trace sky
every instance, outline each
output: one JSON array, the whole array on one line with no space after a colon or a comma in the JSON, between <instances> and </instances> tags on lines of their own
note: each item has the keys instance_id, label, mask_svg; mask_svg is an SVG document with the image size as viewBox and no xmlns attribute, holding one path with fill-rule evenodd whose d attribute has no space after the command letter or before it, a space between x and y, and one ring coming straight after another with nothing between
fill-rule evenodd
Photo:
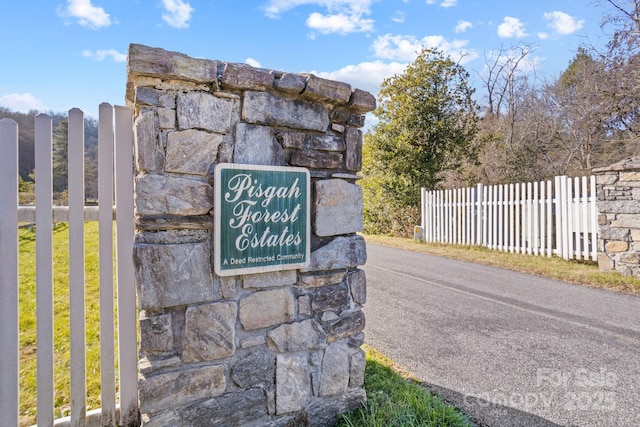
<instances>
[{"instance_id":1,"label":"sky","mask_svg":"<svg viewBox=\"0 0 640 427\"><path fill-rule=\"evenodd\" d=\"M7 1L0 15L0 37L3 42L0 66L0 105L16 111L64 112L76 106L95 119L100 102L124 105L128 45L134 43L184 53L193 57L243 63L279 71L312 73L321 77L342 81L377 95L381 82L386 78L403 71L422 47L439 49L464 65L481 95L480 80L488 59L498 51L525 43L536 48L529 58L538 73L549 79L556 78L569 64L581 43L603 43L600 21L606 10L590 0L183 0L51 0L42 2L26 1Z\"/></svg>"}]
</instances>

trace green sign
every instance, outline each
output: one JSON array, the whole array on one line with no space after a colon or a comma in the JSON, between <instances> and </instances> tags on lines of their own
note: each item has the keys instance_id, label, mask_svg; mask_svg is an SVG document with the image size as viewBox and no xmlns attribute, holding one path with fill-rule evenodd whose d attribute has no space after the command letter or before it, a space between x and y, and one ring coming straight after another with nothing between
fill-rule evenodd
<instances>
[{"instance_id":1,"label":"green sign","mask_svg":"<svg viewBox=\"0 0 640 427\"><path fill-rule=\"evenodd\" d=\"M214 269L219 276L224 276L303 268L309 264L310 248L310 180L308 170L303 168L246 165L238 164L218 164L215 170L215 224Z\"/></svg>"}]
</instances>

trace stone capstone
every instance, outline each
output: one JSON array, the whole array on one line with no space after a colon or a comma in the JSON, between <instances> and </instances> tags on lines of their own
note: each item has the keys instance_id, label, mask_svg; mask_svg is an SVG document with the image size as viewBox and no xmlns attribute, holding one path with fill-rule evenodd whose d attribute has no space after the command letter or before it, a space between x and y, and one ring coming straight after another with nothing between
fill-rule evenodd
<instances>
[{"instance_id":1,"label":"stone capstone","mask_svg":"<svg viewBox=\"0 0 640 427\"><path fill-rule=\"evenodd\" d=\"M214 296L214 288L210 262L209 245L206 241L197 243L173 244L135 244L134 249L134 263L136 267L136 284L138 291L138 304L140 309L151 309L211 301Z\"/></svg>"},{"instance_id":2,"label":"stone capstone","mask_svg":"<svg viewBox=\"0 0 640 427\"><path fill-rule=\"evenodd\" d=\"M315 233L319 236L330 236L353 233L362 231L363 227L363 195L361 187L355 184L349 183L341 179L328 179L316 181L315 186Z\"/></svg>"},{"instance_id":3,"label":"stone capstone","mask_svg":"<svg viewBox=\"0 0 640 427\"><path fill-rule=\"evenodd\" d=\"M231 378L238 386L244 389L255 387L261 387L265 388L274 383L275 375L275 355L264 349L259 349L236 361L231 369Z\"/></svg>"},{"instance_id":4,"label":"stone capstone","mask_svg":"<svg viewBox=\"0 0 640 427\"><path fill-rule=\"evenodd\" d=\"M265 395L262 389L256 388L239 393L231 393L193 405L182 412L182 427L223 426L242 426L247 425L258 419L267 415L267 405Z\"/></svg>"},{"instance_id":5,"label":"stone capstone","mask_svg":"<svg viewBox=\"0 0 640 427\"><path fill-rule=\"evenodd\" d=\"M236 303L231 302L220 302L187 307L185 315L185 326L182 344L182 360L187 363L208 361L225 358L232 355L235 350L235 326L237 315Z\"/></svg>"},{"instance_id":6,"label":"stone capstone","mask_svg":"<svg viewBox=\"0 0 640 427\"><path fill-rule=\"evenodd\" d=\"M345 344L334 344L329 346L325 349L323 358L319 392L319 396L332 396L343 393L347 388L349 381L349 354Z\"/></svg>"},{"instance_id":7,"label":"stone capstone","mask_svg":"<svg viewBox=\"0 0 640 427\"><path fill-rule=\"evenodd\" d=\"M318 322L312 318L305 321L282 325L268 332L267 334L269 346L282 353L289 352L304 351L316 349L323 349L326 345L326 334Z\"/></svg>"},{"instance_id":8,"label":"stone capstone","mask_svg":"<svg viewBox=\"0 0 640 427\"><path fill-rule=\"evenodd\" d=\"M366 244L363 237L356 235L351 236L339 236L326 245L317 249L311 253L309 266L301 271L306 272L324 270L334 270L353 267L365 264L366 260Z\"/></svg>"},{"instance_id":9,"label":"stone capstone","mask_svg":"<svg viewBox=\"0 0 640 427\"><path fill-rule=\"evenodd\" d=\"M127 67L128 76L149 76L165 78L176 78L198 82L207 83L217 82L217 77L218 61L202 59L192 58L181 53L171 52L158 48L153 48L137 44L130 44Z\"/></svg>"},{"instance_id":10,"label":"stone capstone","mask_svg":"<svg viewBox=\"0 0 640 427\"><path fill-rule=\"evenodd\" d=\"M266 124L278 126L284 126L299 129L307 129L311 130L324 131L328 128L330 123L327 110L322 105L303 100L280 97L269 93L245 91L242 113L242 119L251 124Z\"/></svg>"},{"instance_id":11,"label":"stone capstone","mask_svg":"<svg viewBox=\"0 0 640 427\"><path fill-rule=\"evenodd\" d=\"M307 79L305 88L301 95L305 98L319 101L323 101L339 104L344 104L348 102L351 96L351 86L347 83L320 78L312 74L310 74Z\"/></svg>"},{"instance_id":12,"label":"stone capstone","mask_svg":"<svg viewBox=\"0 0 640 427\"><path fill-rule=\"evenodd\" d=\"M234 101L230 99L218 97L204 92L188 92L177 95L177 114L178 124L180 129L200 129L223 134L229 133L230 129Z\"/></svg>"},{"instance_id":13,"label":"stone capstone","mask_svg":"<svg viewBox=\"0 0 640 427\"><path fill-rule=\"evenodd\" d=\"M220 81L223 88L243 89L254 90L272 90L275 78L274 74L266 70L256 68L243 64L225 63L224 70Z\"/></svg>"},{"instance_id":14,"label":"stone capstone","mask_svg":"<svg viewBox=\"0 0 640 427\"><path fill-rule=\"evenodd\" d=\"M354 89L351 95L349 102L350 109L358 113L359 114L363 114L372 111L376 108L376 100L374 96L370 93L359 89Z\"/></svg>"},{"instance_id":15,"label":"stone capstone","mask_svg":"<svg viewBox=\"0 0 640 427\"><path fill-rule=\"evenodd\" d=\"M180 131L167 133L167 140L165 172L169 172L200 175L206 176L211 166L216 160L219 147L224 139L222 135L191 129Z\"/></svg>"},{"instance_id":16,"label":"stone capstone","mask_svg":"<svg viewBox=\"0 0 640 427\"><path fill-rule=\"evenodd\" d=\"M292 292L288 289L277 289L275 290L270 290L255 292L240 300L240 321L245 331L272 326L293 321L295 316L295 300Z\"/></svg>"},{"instance_id":17,"label":"stone capstone","mask_svg":"<svg viewBox=\"0 0 640 427\"><path fill-rule=\"evenodd\" d=\"M311 384L308 361L305 357L279 354L276 359L276 412L278 415L298 411L305 408L310 396Z\"/></svg>"},{"instance_id":18,"label":"stone capstone","mask_svg":"<svg viewBox=\"0 0 640 427\"><path fill-rule=\"evenodd\" d=\"M140 409L141 413L157 412L175 408L196 400L200 400L220 395L225 391L226 383L223 365L218 365L212 366L201 366L189 369L182 369L178 371L146 377L141 377L138 384L139 388Z\"/></svg>"},{"instance_id":19,"label":"stone capstone","mask_svg":"<svg viewBox=\"0 0 640 427\"><path fill-rule=\"evenodd\" d=\"M237 124L236 131L236 141L233 158L235 163L265 165L280 165L284 164L284 154L282 148L278 143L271 129L267 126L261 126L242 124Z\"/></svg>"},{"instance_id":20,"label":"stone capstone","mask_svg":"<svg viewBox=\"0 0 640 427\"><path fill-rule=\"evenodd\" d=\"M182 216L207 214L213 208L213 189L207 183L180 177L150 174L136 176L135 185L136 194L135 201L136 210L139 215L160 215L165 214Z\"/></svg>"},{"instance_id":21,"label":"stone capstone","mask_svg":"<svg viewBox=\"0 0 640 427\"><path fill-rule=\"evenodd\" d=\"M293 95L298 95L304 90L306 83L306 79L303 75L288 73L284 73L280 78L276 80L275 86L277 90L286 93Z\"/></svg>"}]
</instances>

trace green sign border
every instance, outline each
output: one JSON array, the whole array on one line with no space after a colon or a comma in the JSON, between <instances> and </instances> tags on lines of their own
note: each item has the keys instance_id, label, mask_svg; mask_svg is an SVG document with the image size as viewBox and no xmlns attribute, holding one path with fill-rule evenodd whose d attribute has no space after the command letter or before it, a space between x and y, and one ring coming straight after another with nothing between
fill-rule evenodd
<instances>
[{"instance_id":1,"label":"green sign border","mask_svg":"<svg viewBox=\"0 0 640 427\"><path fill-rule=\"evenodd\" d=\"M214 271L219 276L226 276L250 274L297 269L307 267L310 261L310 201L311 197L310 186L310 174L307 168L222 163L215 166L214 177ZM223 176L229 170L248 173L254 180L257 174L261 179L262 191L271 186L277 187L279 182L283 182L282 178L287 175L295 175L301 179L298 185L303 193L303 203L290 230L300 235L302 241L298 246L302 247L303 253L299 251L295 254L297 258L284 259L277 257L291 254L284 250L274 247L268 247L261 251L259 248L248 248L243 251L229 246L243 233L242 228L234 228L229 225L229 220L244 221L253 225L244 215L244 219L231 216L232 204L226 201L223 196L228 188L228 182L223 182ZM291 214L294 208L285 197L273 197L269 204L278 204ZM267 235L263 228L251 227L252 235L257 237L258 233ZM277 233L279 239L284 239L283 231L279 229ZM260 208L258 203L256 211L265 210ZM258 197L260 201L265 201L265 197ZM240 212L246 209L239 205ZM299 254L303 254L302 259L297 259ZM238 252L245 252L243 256L239 256ZM247 189L247 194L252 190ZM228 261L233 258L233 263ZM223 225L225 219L227 224Z\"/></svg>"}]
</instances>

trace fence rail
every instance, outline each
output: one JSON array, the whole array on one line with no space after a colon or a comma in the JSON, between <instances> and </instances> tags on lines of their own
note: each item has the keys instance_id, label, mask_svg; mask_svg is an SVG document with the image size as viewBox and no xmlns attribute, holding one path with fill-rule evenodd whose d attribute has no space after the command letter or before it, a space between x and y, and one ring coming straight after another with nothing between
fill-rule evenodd
<instances>
[{"instance_id":1,"label":"fence rail","mask_svg":"<svg viewBox=\"0 0 640 427\"><path fill-rule=\"evenodd\" d=\"M98 148L99 204L98 208L84 206L84 113L78 109L70 109L68 120L68 208L53 207L52 192L52 118L41 113L35 119L36 206L18 207L18 125L8 118L0 120L0 195L0 330L0 408L4 425L19 425L19 384L18 229L19 222L34 222L36 227L36 260L37 424L42 426L63 425L79 426L92 425L109 426L138 424L136 317L134 275L132 256L134 232L133 223L133 151L132 110L100 104ZM53 222L69 222L70 392L70 415L65 419L54 420L54 401L53 254ZM84 221L99 220L100 274L101 410L87 412L86 402L85 301ZM115 334L114 297L117 298L118 364L115 357ZM113 276L114 259L113 224L114 213L116 217L116 281ZM119 370L119 409L116 403L116 365ZM113 283L117 283L117 292L115 296Z\"/></svg>"},{"instance_id":2,"label":"fence rail","mask_svg":"<svg viewBox=\"0 0 640 427\"><path fill-rule=\"evenodd\" d=\"M461 189L428 191L422 188L421 209L422 213L421 236L425 241L465 245L478 245L497 250L547 256L557 255L565 259L597 260L597 217L595 177L570 178L566 176L556 176L554 180L514 184L469 187Z\"/></svg>"}]
</instances>

